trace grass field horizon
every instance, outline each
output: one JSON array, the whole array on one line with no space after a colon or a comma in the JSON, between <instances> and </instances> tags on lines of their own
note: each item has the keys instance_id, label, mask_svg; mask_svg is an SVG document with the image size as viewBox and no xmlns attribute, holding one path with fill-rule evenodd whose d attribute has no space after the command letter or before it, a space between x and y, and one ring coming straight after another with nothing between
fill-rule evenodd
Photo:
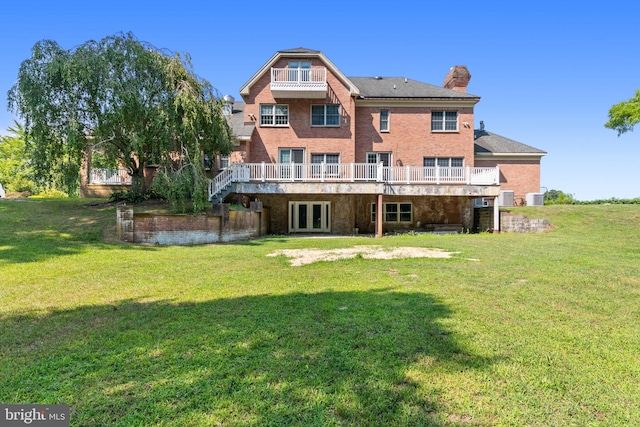
<instances>
[{"instance_id":1,"label":"grass field horizon","mask_svg":"<svg viewBox=\"0 0 640 427\"><path fill-rule=\"evenodd\" d=\"M532 234L404 235L380 238L354 237L311 239L276 236L234 244L181 247L136 246L105 239L105 232L115 228L115 208L86 200L0 200L0 403L69 403L72 426L246 426L263 425L344 426L461 426L624 426L640 424L640 205L562 205L513 209L533 218L547 217L553 226L548 232ZM293 267L285 256L267 256L285 249L340 249L360 245L379 245L386 248L421 247L454 252L450 259L347 259Z\"/></svg>"}]
</instances>

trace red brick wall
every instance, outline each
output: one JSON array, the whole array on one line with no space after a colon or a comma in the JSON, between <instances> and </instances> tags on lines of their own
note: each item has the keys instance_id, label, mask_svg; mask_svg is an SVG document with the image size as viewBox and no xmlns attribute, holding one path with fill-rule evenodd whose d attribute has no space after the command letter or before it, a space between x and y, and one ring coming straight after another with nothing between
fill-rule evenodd
<instances>
[{"instance_id":1,"label":"red brick wall","mask_svg":"<svg viewBox=\"0 0 640 427\"><path fill-rule=\"evenodd\" d=\"M423 157L464 157L465 166L474 166L473 135L473 107L458 108L402 107L357 107L356 112L356 162L366 162L366 152L393 152L392 159L394 165L398 165L398 159L405 166L423 166ZM458 111L458 120L459 132L431 132L431 115L431 111ZM380 110L389 109L389 132L379 132ZM465 122L470 124L468 128L464 126Z\"/></svg>"},{"instance_id":2,"label":"red brick wall","mask_svg":"<svg viewBox=\"0 0 640 427\"><path fill-rule=\"evenodd\" d=\"M356 106L356 101L350 96L349 89L327 68L328 91L325 100L303 99L275 99L270 90L271 74L267 71L250 89L250 94L245 96L245 115L253 114L257 121L251 144L251 149L244 160L249 163L278 162L278 148L305 148L305 162L310 162L310 155L314 153L339 153L341 163L355 162L364 164L367 152L393 152L393 163L412 166L423 166L423 157L463 157L466 166L474 166L473 135L473 107L416 107L386 106L380 107ZM339 128L323 127L310 127L311 104L341 104L341 124ZM289 106L289 127L260 127L260 104L285 104ZM458 111L459 132L431 132L431 115L431 111ZM389 132L379 132L379 109L390 110ZM283 57L272 66L276 68L286 67L288 59ZM323 63L317 58L311 58L312 67L325 67Z\"/></svg>"},{"instance_id":3,"label":"red brick wall","mask_svg":"<svg viewBox=\"0 0 640 427\"><path fill-rule=\"evenodd\" d=\"M245 161L249 163L270 162L278 162L278 148L305 148L305 162L309 162L311 153L340 153L340 161L346 163L354 161L354 126L355 104L349 93L349 89L334 75L327 68L327 81L328 87L326 99L275 99L270 90L271 75L268 71L251 87L249 95L244 97L245 105L245 114L254 114L256 121L256 125L251 144L251 150ZM341 112L341 122L340 127L311 127L311 104L339 104ZM274 127L260 126L260 104L285 104L289 106L289 127ZM285 68L289 59L284 58L274 64L274 68ZM313 58L311 67L321 67L325 66L320 60Z\"/></svg>"},{"instance_id":4,"label":"red brick wall","mask_svg":"<svg viewBox=\"0 0 640 427\"><path fill-rule=\"evenodd\" d=\"M488 160L476 160L476 166L481 167L493 167L498 166L500 169L500 186L501 190L509 190L514 191L514 196L516 199L525 198L527 193L536 193L540 192L540 160L536 159L528 160L508 160L504 159Z\"/></svg>"}]
</instances>

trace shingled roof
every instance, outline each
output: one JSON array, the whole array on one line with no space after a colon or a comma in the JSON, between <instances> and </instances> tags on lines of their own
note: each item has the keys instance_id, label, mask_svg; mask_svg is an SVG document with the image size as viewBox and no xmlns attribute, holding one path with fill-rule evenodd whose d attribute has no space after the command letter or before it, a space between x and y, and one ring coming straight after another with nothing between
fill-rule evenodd
<instances>
[{"instance_id":1,"label":"shingled roof","mask_svg":"<svg viewBox=\"0 0 640 427\"><path fill-rule=\"evenodd\" d=\"M474 130L474 150L477 155L517 155L542 156L548 154L544 151L533 147L493 133L482 130Z\"/></svg>"},{"instance_id":2,"label":"shingled roof","mask_svg":"<svg viewBox=\"0 0 640 427\"><path fill-rule=\"evenodd\" d=\"M372 99L381 98L400 98L431 99L435 98L442 99L461 99L478 101L481 97L474 95L425 83L410 79L401 77L348 77L351 82L359 89L360 97Z\"/></svg>"},{"instance_id":3,"label":"shingled roof","mask_svg":"<svg viewBox=\"0 0 640 427\"><path fill-rule=\"evenodd\" d=\"M241 140L248 140L250 137L256 125L252 122L245 122L244 108L245 104L244 102L234 102L232 109L232 114L227 117L228 122L232 130L234 138Z\"/></svg>"}]
</instances>

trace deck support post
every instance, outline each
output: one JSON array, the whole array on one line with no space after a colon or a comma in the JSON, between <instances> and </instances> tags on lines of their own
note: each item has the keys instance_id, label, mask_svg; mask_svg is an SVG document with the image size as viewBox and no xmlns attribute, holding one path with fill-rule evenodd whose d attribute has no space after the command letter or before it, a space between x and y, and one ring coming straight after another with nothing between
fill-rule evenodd
<instances>
[{"instance_id":1,"label":"deck support post","mask_svg":"<svg viewBox=\"0 0 640 427\"><path fill-rule=\"evenodd\" d=\"M499 199L498 197L494 197L493 204L493 215L494 219L493 230L494 233L499 233L500 231L500 216L499 203Z\"/></svg>"},{"instance_id":2,"label":"deck support post","mask_svg":"<svg viewBox=\"0 0 640 427\"><path fill-rule=\"evenodd\" d=\"M383 217L383 197L382 193L377 195L376 218L376 238L378 238L382 237L383 233L382 221Z\"/></svg>"}]
</instances>

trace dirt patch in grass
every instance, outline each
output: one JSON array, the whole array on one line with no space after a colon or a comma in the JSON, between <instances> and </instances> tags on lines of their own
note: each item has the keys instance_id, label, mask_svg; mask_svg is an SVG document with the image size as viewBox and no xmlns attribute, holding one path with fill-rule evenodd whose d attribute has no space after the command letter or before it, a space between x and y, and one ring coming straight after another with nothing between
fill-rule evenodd
<instances>
[{"instance_id":1,"label":"dirt patch in grass","mask_svg":"<svg viewBox=\"0 0 640 427\"><path fill-rule=\"evenodd\" d=\"M334 261L342 259L362 258L367 259L385 259L408 258L449 258L459 252L447 252L441 249L412 247L405 247L389 248L373 245L365 245L348 248L324 250L314 248L295 250L291 249L279 250L266 256L274 257L282 255L290 259L291 266L299 266L321 261Z\"/></svg>"}]
</instances>

